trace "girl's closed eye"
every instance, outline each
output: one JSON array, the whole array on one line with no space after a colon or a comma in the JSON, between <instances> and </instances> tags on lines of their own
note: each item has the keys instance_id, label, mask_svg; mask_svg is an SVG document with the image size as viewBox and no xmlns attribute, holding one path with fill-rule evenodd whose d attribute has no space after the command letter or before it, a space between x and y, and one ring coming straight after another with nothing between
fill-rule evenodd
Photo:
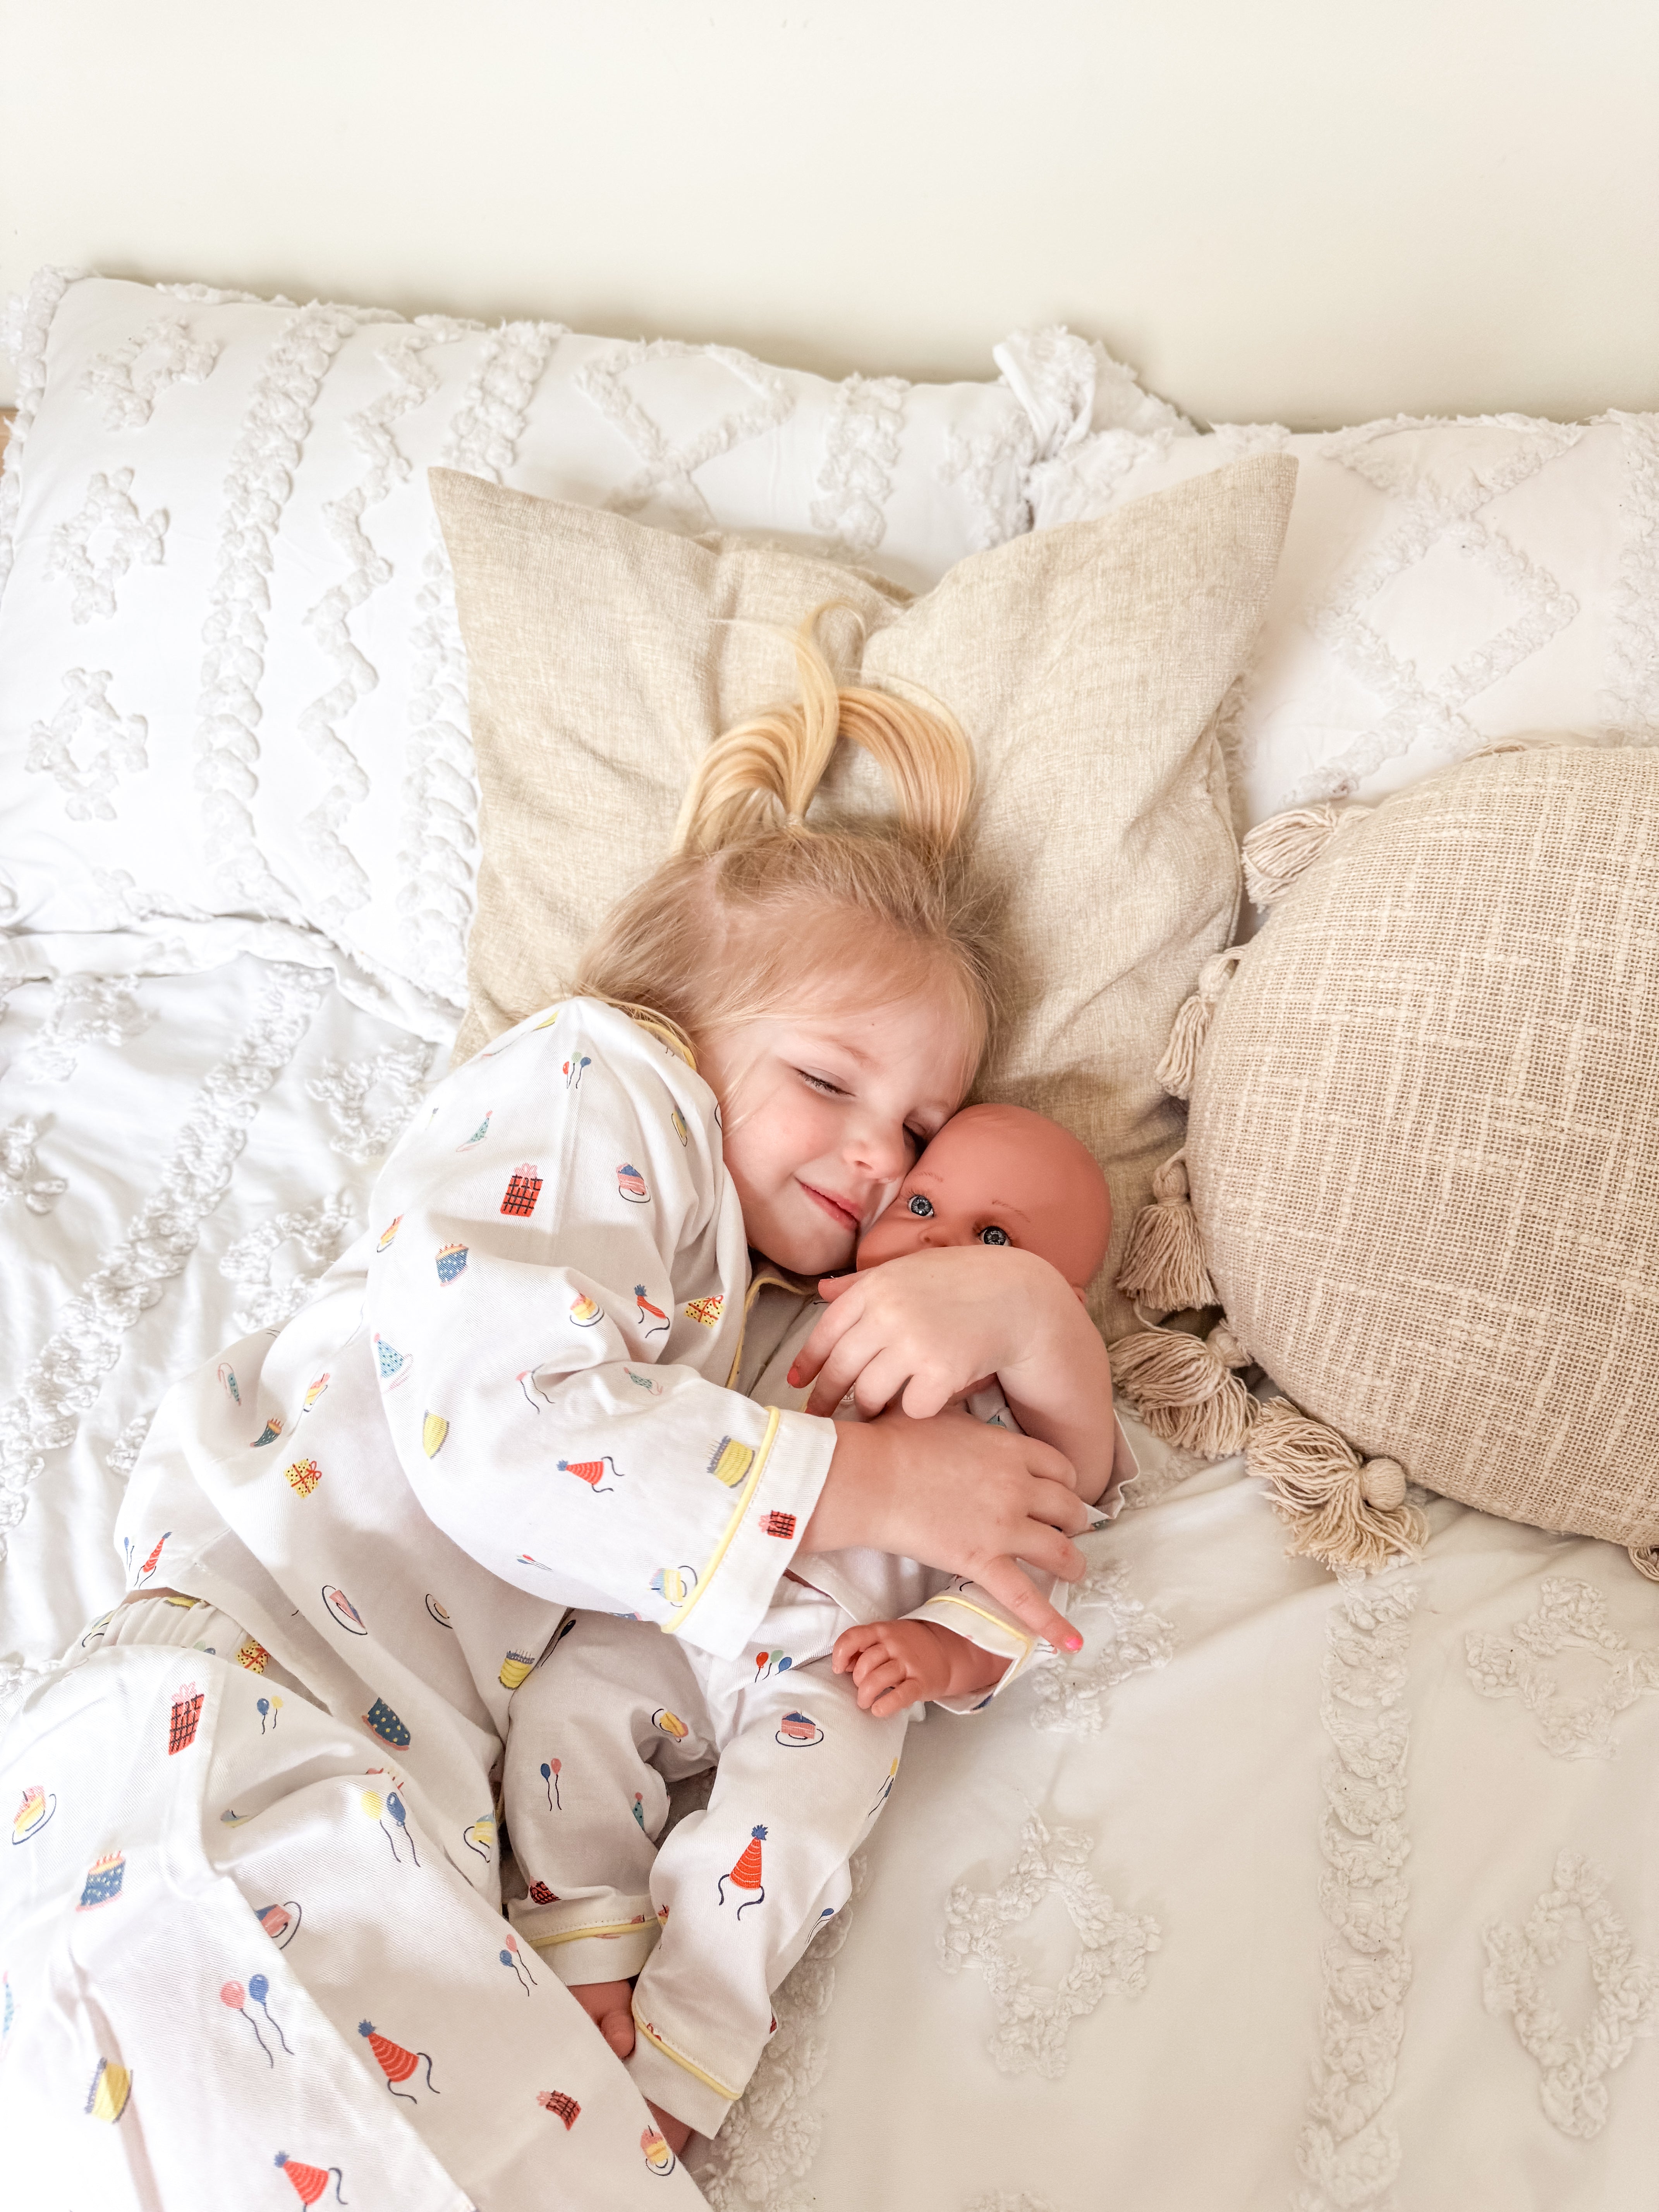
<instances>
[{"instance_id":1,"label":"girl's closed eye","mask_svg":"<svg viewBox=\"0 0 1659 2212\"><path fill-rule=\"evenodd\" d=\"M847 1095L842 1088L828 1079L805 1069L796 1070L811 1086L822 1094L839 1097Z\"/></svg>"}]
</instances>

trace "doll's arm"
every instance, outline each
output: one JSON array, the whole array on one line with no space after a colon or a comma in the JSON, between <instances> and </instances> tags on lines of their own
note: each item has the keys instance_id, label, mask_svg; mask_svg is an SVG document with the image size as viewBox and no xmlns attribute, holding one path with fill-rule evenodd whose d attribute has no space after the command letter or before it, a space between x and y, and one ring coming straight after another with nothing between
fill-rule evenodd
<instances>
[{"instance_id":1,"label":"doll's arm","mask_svg":"<svg viewBox=\"0 0 1659 2212\"><path fill-rule=\"evenodd\" d=\"M836 1641L832 1656L835 1672L852 1674L860 1709L884 1718L925 1699L959 1703L979 1698L994 1690L1010 1662L934 1622L910 1617L900 1620L865 1624L848 1629Z\"/></svg>"}]
</instances>

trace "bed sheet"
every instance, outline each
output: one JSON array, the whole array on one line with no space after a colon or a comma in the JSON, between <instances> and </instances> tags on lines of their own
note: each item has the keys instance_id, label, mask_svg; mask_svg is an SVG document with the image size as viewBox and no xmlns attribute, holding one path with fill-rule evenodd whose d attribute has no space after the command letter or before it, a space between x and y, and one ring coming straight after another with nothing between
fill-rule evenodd
<instances>
[{"instance_id":1,"label":"bed sheet","mask_svg":"<svg viewBox=\"0 0 1659 2212\"><path fill-rule=\"evenodd\" d=\"M1195 1469L1141 1435L1139 1502L1088 1545L1079 1661L1051 1661L975 1720L934 1715L912 1730L893 1797L861 1860L858 1894L778 1995L779 2033L725 2131L691 2161L716 2212L1634 2212L1652 2203L1650 2116L1659 2093L1659 1607L1622 1553L1431 1502L1434 1539L1422 1564L1346 1585L1282 1554L1282 1531L1238 1463ZM109 1534L120 1487L167 1382L246 1328L280 1325L359 1226L376 1164L441 1064L441 1052L347 1002L327 974L247 957L205 972L151 978L89 974L9 989L0 1028L0 1690L45 1666L125 1584Z\"/></svg>"},{"instance_id":2,"label":"bed sheet","mask_svg":"<svg viewBox=\"0 0 1659 2212\"><path fill-rule=\"evenodd\" d=\"M115 1507L154 1411L169 1382L248 1328L281 1323L359 1229L375 1168L441 1061L441 1050L348 1003L327 971L243 957L204 972L159 977L88 973L0 988L0 1701L122 1595L125 1579L112 1540Z\"/></svg>"}]
</instances>

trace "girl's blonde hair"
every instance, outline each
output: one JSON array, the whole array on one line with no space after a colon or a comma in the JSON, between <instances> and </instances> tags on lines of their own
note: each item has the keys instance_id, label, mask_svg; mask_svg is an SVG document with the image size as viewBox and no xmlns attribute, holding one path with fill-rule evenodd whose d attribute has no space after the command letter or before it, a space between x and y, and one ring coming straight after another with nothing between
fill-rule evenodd
<instances>
[{"instance_id":1,"label":"girl's blonde hair","mask_svg":"<svg viewBox=\"0 0 1659 2212\"><path fill-rule=\"evenodd\" d=\"M820 606L793 639L802 696L723 732L702 759L679 814L672 856L613 909L583 951L573 988L672 1025L690 1039L750 1019L834 1003L882 1003L942 985L958 1004L977 1059L991 1025L993 992L987 915L966 884L957 848L972 801L973 756L950 714L866 687L841 686L817 639ZM805 817L842 738L864 747L883 768L896 800L898 822L888 830L809 826Z\"/></svg>"}]
</instances>

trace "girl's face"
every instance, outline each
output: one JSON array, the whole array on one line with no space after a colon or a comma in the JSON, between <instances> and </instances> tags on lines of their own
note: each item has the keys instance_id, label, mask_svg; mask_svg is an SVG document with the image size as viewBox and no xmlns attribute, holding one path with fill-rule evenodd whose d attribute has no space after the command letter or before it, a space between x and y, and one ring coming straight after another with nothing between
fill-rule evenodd
<instances>
[{"instance_id":1,"label":"girl's face","mask_svg":"<svg viewBox=\"0 0 1659 2212\"><path fill-rule=\"evenodd\" d=\"M923 1146L954 1112L972 1079L976 1039L944 990L866 1009L754 1021L698 1038L698 1066L720 1103L725 1159L739 1195L749 1243L777 1266L810 1278L850 1269L858 1238L886 1206Z\"/></svg>"}]
</instances>

